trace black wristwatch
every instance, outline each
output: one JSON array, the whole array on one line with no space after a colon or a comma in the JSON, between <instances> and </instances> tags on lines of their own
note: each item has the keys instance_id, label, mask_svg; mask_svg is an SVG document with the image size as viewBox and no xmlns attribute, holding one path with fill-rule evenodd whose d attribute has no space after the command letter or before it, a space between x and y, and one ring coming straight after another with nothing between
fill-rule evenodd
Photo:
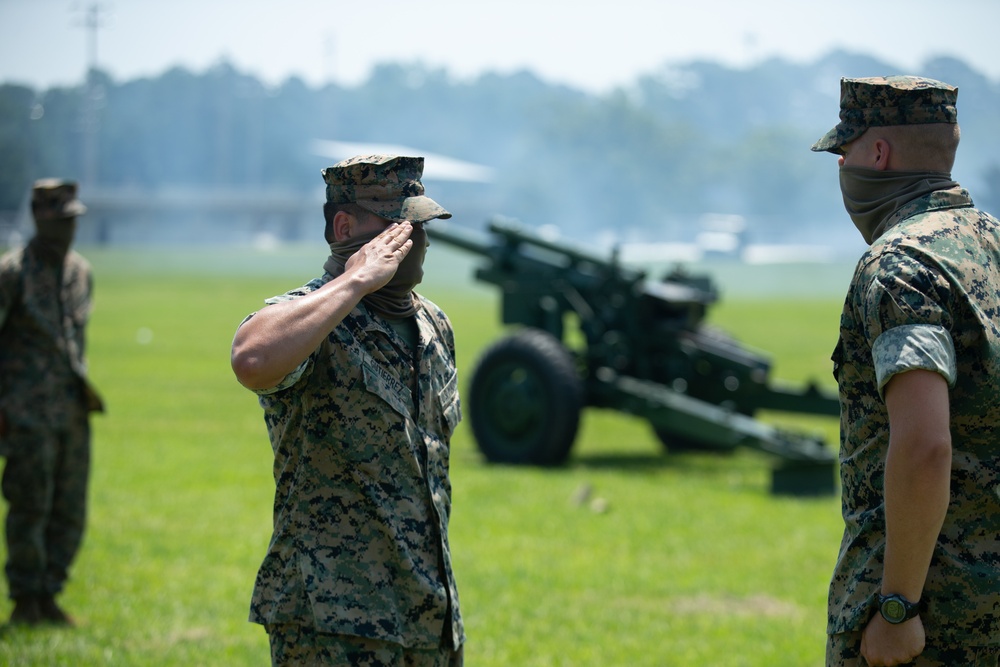
<instances>
[{"instance_id":1,"label":"black wristwatch","mask_svg":"<svg viewBox=\"0 0 1000 667\"><path fill-rule=\"evenodd\" d=\"M906 598L901 595L896 594L884 595L878 595L879 609L881 616L888 622L892 624L899 624L915 617L920 613L920 607L919 603L911 603Z\"/></svg>"}]
</instances>

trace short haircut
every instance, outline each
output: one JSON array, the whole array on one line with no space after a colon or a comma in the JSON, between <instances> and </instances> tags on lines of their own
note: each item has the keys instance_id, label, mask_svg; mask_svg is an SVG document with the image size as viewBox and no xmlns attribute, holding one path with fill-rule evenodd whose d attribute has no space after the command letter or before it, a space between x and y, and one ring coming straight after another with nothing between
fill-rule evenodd
<instances>
[{"instance_id":1,"label":"short haircut","mask_svg":"<svg viewBox=\"0 0 1000 667\"><path fill-rule=\"evenodd\" d=\"M960 126L956 123L931 123L929 124L899 125L869 128L869 132L875 134L875 138L883 138L890 143L900 162L908 170L922 170L946 173L950 173L953 167L960 138Z\"/></svg>"},{"instance_id":2,"label":"short haircut","mask_svg":"<svg viewBox=\"0 0 1000 667\"><path fill-rule=\"evenodd\" d=\"M354 202L344 203L339 203L325 202L323 208L325 222L324 235L328 243L334 243L336 240L333 229L333 221L336 214L341 211L349 214L353 216L358 220L359 224L365 224L370 217L377 217L376 215Z\"/></svg>"}]
</instances>

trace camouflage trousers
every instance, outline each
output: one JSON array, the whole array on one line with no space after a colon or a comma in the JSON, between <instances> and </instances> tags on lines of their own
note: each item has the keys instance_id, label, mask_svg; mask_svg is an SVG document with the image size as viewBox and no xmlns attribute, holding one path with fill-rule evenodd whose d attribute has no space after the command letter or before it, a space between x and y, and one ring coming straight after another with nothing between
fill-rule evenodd
<instances>
[{"instance_id":1,"label":"camouflage trousers","mask_svg":"<svg viewBox=\"0 0 1000 667\"><path fill-rule=\"evenodd\" d=\"M410 649L394 643L354 636L320 633L306 626L287 624L278 624L266 626L270 641L272 667L310 666L395 667L463 667L463 648Z\"/></svg>"},{"instance_id":2,"label":"camouflage trousers","mask_svg":"<svg viewBox=\"0 0 1000 667\"><path fill-rule=\"evenodd\" d=\"M90 428L86 412L81 408L71 421L71 427L57 430L25 429L13 424L5 439L7 458L2 479L2 493L8 504L5 531L8 558L5 569L11 597L40 593L57 593L61 591L68 576L68 571L79 550L84 532L90 459Z\"/></svg>"},{"instance_id":3,"label":"camouflage trousers","mask_svg":"<svg viewBox=\"0 0 1000 667\"><path fill-rule=\"evenodd\" d=\"M1000 646L933 645L929 643L919 657L901 667L1000 667ZM862 632L848 632L828 636L826 659L826 667L867 667L867 663L860 654Z\"/></svg>"}]
</instances>

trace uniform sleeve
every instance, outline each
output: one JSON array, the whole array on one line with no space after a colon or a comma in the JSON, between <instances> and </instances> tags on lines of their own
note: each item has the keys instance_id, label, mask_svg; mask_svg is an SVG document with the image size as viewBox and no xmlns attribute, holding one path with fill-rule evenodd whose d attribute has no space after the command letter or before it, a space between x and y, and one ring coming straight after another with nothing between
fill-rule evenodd
<instances>
[{"instance_id":1,"label":"uniform sleeve","mask_svg":"<svg viewBox=\"0 0 1000 667\"><path fill-rule=\"evenodd\" d=\"M948 307L951 295L950 284L935 267L926 265L910 255L899 253L889 253L881 258L876 272L871 276L865 291L863 307L863 323L865 336L871 346L880 395L891 377L905 371L919 369L929 370L940 373L952 386L956 379L956 353L951 333L952 319Z\"/></svg>"},{"instance_id":2,"label":"uniform sleeve","mask_svg":"<svg viewBox=\"0 0 1000 667\"><path fill-rule=\"evenodd\" d=\"M957 364L954 343L950 334L943 326L927 325L902 325L886 331L876 339L872 352L879 394L884 398L884 386L896 374L917 369L921 369L936 372L943 376L950 386L954 386L957 378Z\"/></svg>"},{"instance_id":3,"label":"uniform sleeve","mask_svg":"<svg viewBox=\"0 0 1000 667\"><path fill-rule=\"evenodd\" d=\"M252 389L251 391L260 396L272 394L288 388L297 383L310 368L312 364L313 355L310 355L295 369L283 378L276 386L262 389ZM255 311L243 319L237 329L237 330L253 317L257 311ZM278 302L270 299L266 303Z\"/></svg>"},{"instance_id":4,"label":"uniform sleeve","mask_svg":"<svg viewBox=\"0 0 1000 667\"><path fill-rule=\"evenodd\" d=\"M274 387L256 390L251 390L258 395L269 395L286 389L294 385L305 375L307 370L311 367L313 357L311 356L305 360L295 369L283 378L281 382Z\"/></svg>"}]
</instances>

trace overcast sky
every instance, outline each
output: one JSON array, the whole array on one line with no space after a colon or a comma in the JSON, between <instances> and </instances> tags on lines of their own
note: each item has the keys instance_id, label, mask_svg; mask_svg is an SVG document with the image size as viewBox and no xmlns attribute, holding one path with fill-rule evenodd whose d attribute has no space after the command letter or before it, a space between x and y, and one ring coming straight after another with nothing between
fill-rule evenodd
<instances>
[{"instance_id":1,"label":"overcast sky","mask_svg":"<svg viewBox=\"0 0 1000 667\"><path fill-rule=\"evenodd\" d=\"M995 82L1000 82L1000 0L608 0L353 0L5 0L0 0L0 82L18 82L40 87L80 83L89 64L92 32L85 27L89 7L99 5L96 47L97 65L117 80L156 75L177 64L199 72L223 60L274 85L295 74L313 85L332 80L349 85L364 80L377 62L417 62L446 69L457 78L473 77L485 71L508 72L526 68L546 80L601 93L670 62L702 58L741 68L776 55L804 64L838 47L876 56L900 68L897 73L917 73L927 58L944 55L960 58ZM885 73L850 72L850 77Z\"/></svg>"}]
</instances>

